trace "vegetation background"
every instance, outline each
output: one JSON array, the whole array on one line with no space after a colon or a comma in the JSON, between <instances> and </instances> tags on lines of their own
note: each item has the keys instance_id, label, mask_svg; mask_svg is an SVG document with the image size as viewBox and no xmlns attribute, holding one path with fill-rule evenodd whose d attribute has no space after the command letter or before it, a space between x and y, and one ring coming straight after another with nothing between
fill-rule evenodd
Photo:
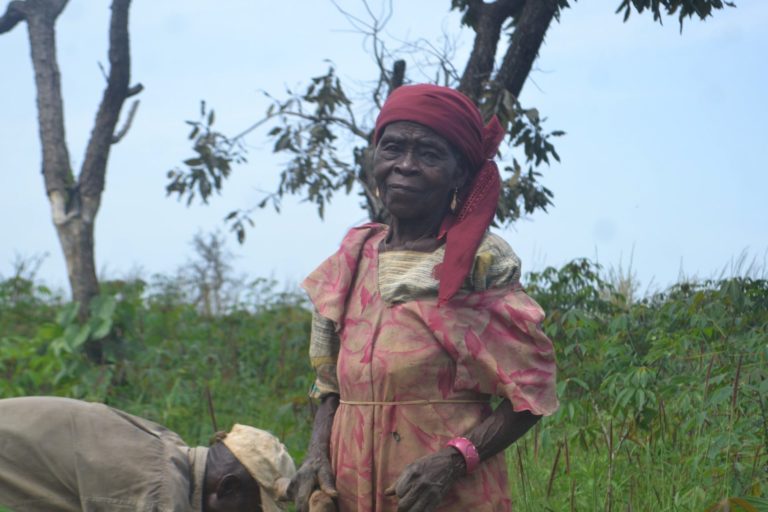
<instances>
[{"instance_id":1,"label":"vegetation background","mask_svg":"<svg viewBox=\"0 0 768 512\"><path fill-rule=\"evenodd\" d=\"M677 510L765 510L768 476L768 281L758 268L734 269L731 277L678 283L662 292L639 298L631 270L606 270L584 259L524 276L524 286L548 313L545 328L554 341L558 353L560 410L506 452L515 511L615 510L620 511ZM280 289L274 281L235 275L227 261L227 254L219 235L196 237L197 257L174 274L105 282L87 323L78 323L75 307L35 278L35 261L19 262L13 275L0 280L0 397L45 394L99 401L168 426L192 445L206 445L214 431L206 397L211 394L218 429L227 430L235 421L256 425L278 434L298 462L302 459L310 431L314 407L306 395L313 377L307 355L310 314L301 291ZM107 357L104 364L92 364L79 348L93 338L104 340Z\"/></svg>"}]
</instances>

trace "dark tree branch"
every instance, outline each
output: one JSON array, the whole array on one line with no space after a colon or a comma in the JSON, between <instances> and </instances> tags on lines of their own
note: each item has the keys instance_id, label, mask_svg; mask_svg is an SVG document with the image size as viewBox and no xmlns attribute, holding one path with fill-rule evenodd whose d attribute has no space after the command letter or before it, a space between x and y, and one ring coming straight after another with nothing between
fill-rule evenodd
<instances>
[{"instance_id":1,"label":"dark tree branch","mask_svg":"<svg viewBox=\"0 0 768 512\"><path fill-rule=\"evenodd\" d=\"M390 82L389 95L397 88L403 85L405 77L406 64L405 60L399 59L394 62L393 65L392 74Z\"/></svg>"},{"instance_id":2,"label":"dark tree branch","mask_svg":"<svg viewBox=\"0 0 768 512\"><path fill-rule=\"evenodd\" d=\"M69 203L66 197L67 191L72 189L74 184L66 142L59 70L57 62L55 40L55 21L66 4L66 0L28 0L24 2L14 2L15 8L23 11L28 26L31 54L35 77L40 134L42 150L42 168L47 194L54 200L53 195L62 194L56 199L63 203Z\"/></svg>"},{"instance_id":3,"label":"dark tree branch","mask_svg":"<svg viewBox=\"0 0 768 512\"><path fill-rule=\"evenodd\" d=\"M129 111L128 116L123 126L119 131L114 134L110 143L114 144L118 143L127 133L130 128L136 112L140 103L139 100L135 100L131 106Z\"/></svg>"},{"instance_id":4,"label":"dark tree branch","mask_svg":"<svg viewBox=\"0 0 768 512\"><path fill-rule=\"evenodd\" d=\"M473 0L469 3L467 15L471 19L477 20L472 24L476 34L471 53L460 81L458 89L471 98L477 103L481 95L483 83L490 79L494 68L494 62L503 24L509 18L518 16L526 2L522 0L498 0L492 3L486 3L481 0Z\"/></svg>"},{"instance_id":5,"label":"dark tree branch","mask_svg":"<svg viewBox=\"0 0 768 512\"><path fill-rule=\"evenodd\" d=\"M85 156L79 179L81 193L95 203L93 207L98 208L98 201L103 190L107 161L115 130L124 101L129 96L130 62L128 15L131 0L112 0L109 40L109 55L110 67L107 86L100 104Z\"/></svg>"},{"instance_id":6,"label":"dark tree branch","mask_svg":"<svg viewBox=\"0 0 768 512\"><path fill-rule=\"evenodd\" d=\"M144 87L141 83L136 84L136 85L129 87L127 91L126 98L131 97L138 94L143 91Z\"/></svg>"},{"instance_id":7,"label":"dark tree branch","mask_svg":"<svg viewBox=\"0 0 768 512\"><path fill-rule=\"evenodd\" d=\"M21 0L14 0L8 4L6 11L0 18L0 34L7 32L13 29L17 24L25 19L24 4Z\"/></svg>"},{"instance_id":8,"label":"dark tree branch","mask_svg":"<svg viewBox=\"0 0 768 512\"><path fill-rule=\"evenodd\" d=\"M557 0L529 0L525 4L517 19L510 43L498 73L496 79L504 88L516 97L518 97L535 61L547 30L557 11Z\"/></svg>"}]
</instances>

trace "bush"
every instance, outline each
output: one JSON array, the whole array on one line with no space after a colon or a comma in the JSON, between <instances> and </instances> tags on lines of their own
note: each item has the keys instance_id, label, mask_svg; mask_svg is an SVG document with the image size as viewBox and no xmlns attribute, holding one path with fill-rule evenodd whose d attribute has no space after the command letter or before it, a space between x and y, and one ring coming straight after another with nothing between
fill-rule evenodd
<instances>
[{"instance_id":1,"label":"bush","mask_svg":"<svg viewBox=\"0 0 768 512\"><path fill-rule=\"evenodd\" d=\"M516 510L701 510L728 497L765 495L768 455L768 281L743 277L678 284L665 291L631 303L605 279L599 266L587 260L576 260L559 269L551 268L526 276L527 291L548 310L544 328L554 341L558 353L560 409L507 451ZM46 394L100 401L170 427L191 444L206 444L213 432L207 397L212 396L218 429L228 429L235 421L255 425L278 434L299 461L309 438L313 409L306 395L313 377L306 355L311 316L301 293L277 291L271 281L259 279L239 288L239 295L222 309L203 308L180 290L189 283L167 275L146 283L138 279L103 283L103 296L93 303L91 320L83 326L76 322L75 307L31 280L14 278L0 283L0 397ZM103 339L107 363L93 366L82 354L81 345L91 339ZM742 503L737 498L716 510Z\"/></svg>"}]
</instances>

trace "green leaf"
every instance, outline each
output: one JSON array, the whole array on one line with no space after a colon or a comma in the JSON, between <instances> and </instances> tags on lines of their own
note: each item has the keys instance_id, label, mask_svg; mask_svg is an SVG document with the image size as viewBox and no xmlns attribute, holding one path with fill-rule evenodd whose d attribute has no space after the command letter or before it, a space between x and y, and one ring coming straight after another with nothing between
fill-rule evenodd
<instances>
[{"instance_id":1,"label":"green leaf","mask_svg":"<svg viewBox=\"0 0 768 512\"><path fill-rule=\"evenodd\" d=\"M578 378L574 377L570 377L568 380L569 382L573 382L583 388L584 390L589 391L589 386L582 380Z\"/></svg>"},{"instance_id":2,"label":"green leaf","mask_svg":"<svg viewBox=\"0 0 768 512\"><path fill-rule=\"evenodd\" d=\"M73 302L65 305L57 312L56 317L56 321L61 327L66 327L72 323L75 319L78 313L79 303Z\"/></svg>"},{"instance_id":3,"label":"green leaf","mask_svg":"<svg viewBox=\"0 0 768 512\"><path fill-rule=\"evenodd\" d=\"M45 323L38 328L37 333L37 337L43 340L52 340L62 335L63 330L59 324L51 323Z\"/></svg>"},{"instance_id":4,"label":"green leaf","mask_svg":"<svg viewBox=\"0 0 768 512\"><path fill-rule=\"evenodd\" d=\"M71 350L79 348L88 338L91 331L89 323L81 326L73 336L66 336L67 343Z\"/></svg>"},{"instance_id":5,"label":"green leaf","mask_svg":"<svg viewBox=\"0 0 768 512\"><path fill-rule=\"evenodd\" d=\"M92 303L92 315L101 319L106 319L111 321L111 319L115 311L117 303L114 297L110 296L101 296Z\"/></svg>"},{"instance_id":6,"label":"green leaf","mask_svg":"<svg viewBox=\"0 0 768 512\"><path fill-rule=\"evenodd\" d=\"M92 329L91 338L97 340L104 338L110 331L112 327L112 318L98 318L88 326Z\"/></svg>"}]
</instances>

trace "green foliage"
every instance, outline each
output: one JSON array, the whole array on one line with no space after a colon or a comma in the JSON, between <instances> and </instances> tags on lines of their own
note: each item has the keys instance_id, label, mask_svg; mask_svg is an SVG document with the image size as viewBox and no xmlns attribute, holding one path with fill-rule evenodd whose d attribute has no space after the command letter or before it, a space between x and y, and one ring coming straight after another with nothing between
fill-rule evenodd
<instances>
[{"instance_id":1,"label":"green foliage","mask_svg":"<svg viewBox=\"0 0 768 512\"><path fill-rule=\"evenodd\" d=\"M550 268L526 276L526 289L548 312L544 327L555 343L558 356L560 409L507 451L515 510L712 510L762 510L768 489L768 281L744 277L677 284L665 291L632 303L620 296L599 266L587 260L576 260L558 269ZM258 278L247 285L238 299L212 315L180 291L189 284L167 276L150 281L107 281L89 324L78 324L71 305L29 279L0 280L0 396L51 394L101 401L168 426L191 444L205 444L213 432L206 399L208 389L214 401L218 429L227 429L235 422L249 423L276 432L300 461L308 441L313 410L306 393L313 379L306 352L311 317L299 293L278 291L273 283ZM78 349L86 340L104 336L106 363L94 366Z\"/></svg>"},{"instance_id":2,"label":"green foliage","mask_svg":"<svg viewBox=\"0 0 768 512\"><path fill-rule=\"evenodd\" d=\"M316 206L319 217L323 218L327 206L338 192L349 194L357 189L368 198L361 206L369 208L373 194L368 175L373 127L358 124L353 105L331 66L327 73L313 78L304 92L287 91L288 99L281 100L274 98L263 119L237 137L231 138L213 130L202 121L189 123L194 126L196 153L216 156L211 165L197 157L184 161L189 170L177 168L169 172L170 183L166 186L167 194L176 193L180 198L186 196L188 205L198 195L204 203L213 192L219 192L234 160L243 159L244 149L239 142L242 135L269 121L275 123L267 134L273 141L273 152L288 155L289 159L280 172L280 182L275 192L267 194L256 204L257 209L271 205L278 212L284 195L298 195ZM541 174L536 170L539 166L560 160L551 139L565 134L559 130L545 132L543 126L547 118L541 118L536 108L526 109L510 94L489 85L479 107L487 117L497 115L507 134L508 147L521 149L521 158L513 157L511 166L506 166L497 213L497 222L508 225L523 214L546 208L552 204L552 192L538 182ZM241 242L244 238L246 225L254 225L249 211L234 210L225 218Z\"/></svg>"},{"instance_id":3,"label":"green foliage","mask_svg":"<svg viewBox=\"0 0 768 512\"><path fill-rule=\"evenodd\" d=\"M332 65L324 75L312 77L303 91L287 90L284 100L266 94L272 101L263 118L236 136L230 137L211 129L212 122L202 113L201 121L186 121L193 126L194 156L168 173L167 193L186 198L188 205L198 197L205 203L211 193L220 191L232 165L244 159L243 137L259 127L269 125L267 136L273 140L273 152L289 157L280 170L280 181L276 190L263 196L252 209L234 210L225 218L239 240L243 240L247 226L253 224L250 214L256 209L270 205L280 212L282 198L287 194L296 195L316 206L319 217L323 218L327 206L336 194L357 192L363 199L361 204L373 221L386 221L386 215L374 192L371 164L373 128L370 122L371 111L378 110L389 91L405 82L403 75L396 78L398 66L403 74L406 61L399 58L406 56L426 75L435 74L434 82L455 87L460 80L455 68L447 55L435 55L432 43L411 42L396 50L387 50L381 38L382 22L374 19L365 35L373 40L372 57L378 66L380 75L370 90L350 95ZM498 115L508 135L508 145L511 150L522 149L522 154L506 167L497 213L498 223L509 224L524 214L551 206L552 191L540 184L539 165L560 159L552 143L552 138L564 135L564 131L545 132L542 125L546 119L540 117L536 109L524 109L516 99L490 82L480 106L487 118ZM352 103L350 97L373 97L373 101ZM428 64L419 67L418 59L426 57ZM560 7L567 7L568 1L559 0ZM454 2L453 8L466 8Z\"/></svg>"},{"instance_id":4,"label":"green foliage","mask_svg":"<svg viewBox=\"0 0 768 512\"><path fill-rule=\"evenodd\" d=\"M186 198L188 204L198 197L205 203L210 194L220 191L234 164L246 161L242 137L268 123L267 136L273 140L273 152L289 157L280 171L280 181L276 190L265 194L253 208L233 210L225 219L242 243L248 226L253 224L251 212L270 205L279 211L285 194L296 195L316 206L319 217L324 217L326 207L338 193L350 194L355 190L364 200L360 203L373 221L386 222L387 215L374 193L375 187L371 173L372 127L360 121L371 117L371 110L379 109L387 93L405 82L405 57L417 66L424 76L434 75L433 82L455 87L461 80L457 71L460 66L447 54L436 54L434 44L417 41L406 43L398 50L387 49L381 36L385 22L374 18L368 24L346 13L351 25L372 42L371 56L379 68L379 75L369 90L350 95L331 66L326 74L311 78L304 92L287 91L284 99L274 98L264 117L238 135L231 137L212 129L213 110L207 116L203 106L200 121L186 121L192 126L193 156L168 173L167 193ZM546 211L552 203L553 192L540 183L540 165L560 160L552 139L564 135L562 130L543 131L544 120L536 108L526 108L490 74L477 88L482 93L478 103L486 119L497 114L505 130L512 163L505 166L496 218L499 224L508 224L539 209ZM735 4L724 0L622 0L616 12L623 12L625 22L634 8L637 12L650 11L659 23L664 15L678 15L681 29L684 19L696 16L704 20L716 10ZM500 1L492 3L466 0L451 0L450 9L462 12L462 24L479 33L489 28L480 21L481 11L491 9L505 21L503 31L510 35L527 21L523 15L527 1ZM556 0L554 15L559 21L563 10L571 6L570 0ZM357 96L374 99L367 104L349 100ZM427 62L419 67L419 59ZM497 42L491 51L498 51Z\"/></svg>"},{"instance_id":5,"label":"green foliage","mask_svg":"<svg viewBox=\"0 0 768 512\"><path fill-rule=\"evenodd\" d=\"M212 128L215 122L215 113L213 109L208 110L203 100L200 106L200 119L196 121L186 121L192 128L188 136L189 140L193 141L193 156L184 160L184 169L177 167L169 171L167 175L169 182L166 186L166 195L176 194L179 200L186 197L187 205L191 204L197 196L205 205L213 193L220 193L224 180L230 175L233 164L241 164L246 162L245 149L238 137L230 138Z\"/></svg>"},{"instance_id":6,"label":"green foliage","mask_svg":"<svg viewBox=\"0 0 768 512\"><path fill-rule=\"evenodd\" d=\"M703 20L712 15L714 10L722 9L727 6L730 7L736 7L735 3L723 0L622 0L616 12L623 12L623 18L625 22L629 19L633 6L639 14L646 10L652 12L654 20L662 24L662 17L664 14L672 16L677 13L681 32L683 27L683 23L686 18L692 18L696 15L699 19Z\"/></svg>"},{"instance_id":7,"label":"green foliage","mask_svg":"<svg viewBox=\"0 0 768 512\"><path fill-rule=\"evenodd\" d=\"M504 171L511 176L502 175L502 188L497 208L496 218L500 223L508 224L518 219L524 213L529 214L538 209L546 211L547 207L552 204L552 192L537 181L542 174L536 170L543 163L550 164L552 159L559 162L560 158L550 139L562 136L566 133L560 130L545 132L542 124L546 121L535 108L525 109L516 98L496 82L492 81L487 84L478 106L486 119L496 116L506 132L507 145L510 149L521 148L524 159L522 164L513 150L512 165L504 167ZM527 168L523 171L523 165Z\"/></svg>"},{"instance_id":8,"label":"green foliage","mask_svg":"<svg viewBox=\"0 0 768 512\"><path fill-rule=\"evenodd\" d=\"M528 493L530 510L596 509L625 503L638 510L700 510L729 496L765 496L768 466L768 338L768 281L744 278L678 284L667 291L628 305L601 276L600 267L581 259L556 270L551 268L529 276L529 291L546 309L549 317L544 327L558 348L560 411L543 422L540 442L550 452L569 452L570 460L567 467L541 466L541 452L530 451L530 439L523 443L521 456L550 490L534 498L529 495L536 492L530 481L520 482L518 491Z\"/></svg>"},{"instance_id":9,"label":"green foliage","mask_svg":"<svg viewBox=\"0 0 768 512\"><path fill-rule=\"evenodd\" d=\"M451 10L456 10L462 13L462 25L473 28L477 27L478 17L478 8L481 2L470 0L451 0ZM511 28L515 25L520 14L524 6L524 1L507 1L506 3L512 12L511 19L507 28ZM556 0L556 5L557 11L555 16L559 19L560 14L563 9L571 7L569 2L572 0Z\"/></svg>"},{"instance_id":10,"label":"green foliage","mask_svg":"<svg viewBox=\"0 0 768 512\"><path fill-rule=\"evenodd\" d=\"M223 430L238 422L258 425L277 433L296 454L301 454L309 434L311 415L307 394L312 378L306 353L310 316L302 300L296 293L277 293L273 284L260 279L250 284L246 299L217 316L204 315L194 304L182 302L177 295L169 294L166 280L149 284L139 281L106 281L88 324L78 324L75 304L54 301L38 286L26 297L12 293L15 283L0 282L0 396L54 395L99 401L158 422L179 433L191 444L205 444L213 433L204 390L212 393L218 427ZM105 364L91 364L79 348L88 340L105 338Z\"/></svg>"},{"instance_id":11,"label":"green foliage","mask_svg":"<svg viewBox=\"0 0 768 512\"><path fill-rule=\"evenodd\" d=\"M280 181L276 194L268 197L279 210L278 200L286 194L303 195L306 200L316 205L319 217L323 218L326 205L335 193L341 190L349 195L362 172L359 158L348 159L345 155L339 155L337 146L339 141L343 143L353 137L363 146L353 146L352 155L358 155L368 142L369 134L357 127L352 106L332 66L326 74L312 78L304 93L294 94L289 90L287 99L282 101L272 98L273 102L268 109L266 117L279 121L267 134L274 140L273 152L288 154L290 159L280 173ZM266 198L258 206L263 207L267 202Z\"/></svg>"}]
</instances>

